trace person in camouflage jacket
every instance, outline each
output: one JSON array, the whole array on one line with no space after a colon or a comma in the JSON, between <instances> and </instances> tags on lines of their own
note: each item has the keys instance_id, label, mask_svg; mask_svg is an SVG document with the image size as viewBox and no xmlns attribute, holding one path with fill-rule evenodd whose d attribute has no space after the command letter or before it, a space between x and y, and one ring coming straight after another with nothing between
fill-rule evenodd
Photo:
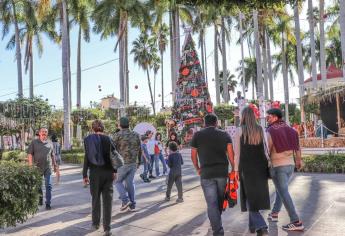
<instances>
[{"instance_id":1,"label":"person in camouflage jacket","mask_svg":"<svg viewBox=\"0 0 345 236\"><path fill-rule=\"evenodd\" d=\"M117 179L115 183L116 188L119 194L119 199L121 199L122 203L120 210L121 212L125 212L129 209L134 210L136 205L135 198L135 194L134 179L135 173L140 164L141 150L141 144L139 134L129 129L129 121L127 117L120 117L120 126L121 130L114 134L113 138L116 148L124 160L124 165L117 170ZM124 186L124 182L126 183L126 187Z\"/></svg>"}]
</instances>

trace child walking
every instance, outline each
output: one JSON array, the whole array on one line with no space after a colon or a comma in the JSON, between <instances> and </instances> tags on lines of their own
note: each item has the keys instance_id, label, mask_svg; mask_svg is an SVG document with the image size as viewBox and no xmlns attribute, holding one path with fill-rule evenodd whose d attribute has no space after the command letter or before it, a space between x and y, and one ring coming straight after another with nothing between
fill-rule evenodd
<instances>
[{"instance_id":1,"label":"child walking","mask_svg":"<svg viewBox=\"0 0 345 236\"><path fill-rule=\"evenodd\" d=\"M144 169L142 174L140 174L140 176L144 182L151 182L148 178L148 174L150 162L150 157L148 153L147 146L147 142L148 144L149 139L145 134L141 139L142 142L141 147L142 151L141 162L143 163Z\"/></svg>"},{"instance_id":2,"label":"child walking","mask_svg":"<svg viewBox=\"0 0 345 236\"><path fill-rule=\"evenodd\" d=\"M170 201L170 196L172 187L175 182L178 192L178 198L175 202L179 203L183 202L182 181L182 175L181 166L183 165L183 161L182 156L178 151L178 144L175 142L170 142L169 144L169 148L168 165L170 169L167 182L166 201Z\"/></svg>"}]
</instances>

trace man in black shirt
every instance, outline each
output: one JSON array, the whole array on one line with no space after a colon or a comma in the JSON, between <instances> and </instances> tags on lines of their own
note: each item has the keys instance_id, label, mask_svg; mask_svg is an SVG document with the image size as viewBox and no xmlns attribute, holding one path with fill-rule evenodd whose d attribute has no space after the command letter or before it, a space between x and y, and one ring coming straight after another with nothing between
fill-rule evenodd
<instances>
[{"instance_id":1,"label":"man in black shirt","mask_svg":"<svg viewBox=\"0 0 345 236\"><path fill-rule=\"evenodd\" d=\"M229 161L233 170L234 164L234 157L231 137L224 131L217 129L217 117L213 114L209 114L204 117L205 129L202 130L195 133L191 142L192 149L191 156L194 166L197 172L201 177L201 184L207 205L208 216L210 221L214 236L224 235L224 230L222 226L221 216L224 197L224 192L227 181Z\"/></svg>"}]
</instances>

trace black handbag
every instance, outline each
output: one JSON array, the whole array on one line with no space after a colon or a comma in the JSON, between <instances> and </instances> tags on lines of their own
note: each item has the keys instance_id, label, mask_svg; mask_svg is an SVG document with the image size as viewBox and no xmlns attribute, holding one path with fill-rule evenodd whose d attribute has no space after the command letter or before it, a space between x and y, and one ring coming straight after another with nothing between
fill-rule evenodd
<instances>
[{"instance_id":1,"label":"black handbag","mask_svg":"<svg viewBox=\"0 0 345 236\"><path fill-rule=\"evenodd\" d=\"M123 158L118 151L117 151L115 146L111 139L110 141L110 156L111 164L113 168L113 169L117 170L118 169L124 165L124 161Z\"/></svg>"}]
</instances>

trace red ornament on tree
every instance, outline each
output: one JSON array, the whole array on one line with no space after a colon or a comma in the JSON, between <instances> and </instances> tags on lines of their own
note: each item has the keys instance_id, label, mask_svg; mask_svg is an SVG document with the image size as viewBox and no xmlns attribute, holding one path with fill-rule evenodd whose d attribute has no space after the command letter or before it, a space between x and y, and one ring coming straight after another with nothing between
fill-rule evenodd
<instances>
[{"instance_id":1,"label":"red ornament on tree","mask_svg":"<svg viewBox=\"0 0 345 236\"><path fill-rule=\"evenodd\" d=\"M188 76L190 72L190 71L187 67L183 69L181 73L183 76Z\"/></svg>"},{"instance_id":2,"label":"red ornament on tree","mask_svg":"<svg viewBox=\"0 0 345 236\"><path fill-rule=\"evenodd\" d=\"M134 85L136 86L133 88L138 89L138 85Z\"/></svg>"},{"instance_id":3,"label":"red ornament on tree","mask_svg":"<svg viewBox=\"0 0 345 236\"><path fill-rule=\"evenodd\" d=\"M198 90L194 88L191 92L191 96L196 97L199 95L199 91Z\"/></svg>"}]
</instances>

